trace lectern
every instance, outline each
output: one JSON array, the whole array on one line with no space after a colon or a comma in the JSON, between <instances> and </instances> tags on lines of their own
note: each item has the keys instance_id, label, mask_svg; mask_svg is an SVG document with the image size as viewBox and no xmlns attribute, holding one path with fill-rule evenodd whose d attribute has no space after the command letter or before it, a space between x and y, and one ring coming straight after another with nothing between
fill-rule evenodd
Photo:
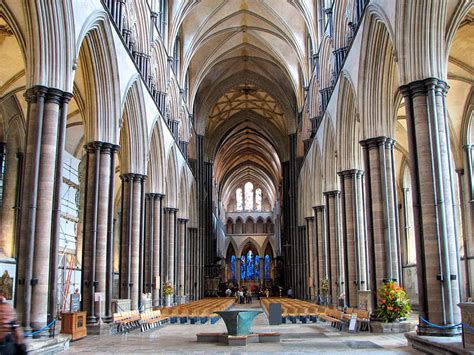
<instances>
[{"instance_id":1,"label":"lectern","mask_svg":"<svg viewBox=\"0 0 474 355\"><path fill-rule=\"evenodd\" d=\"M61 328L61 333L70 334L72 335L72 341L77 340L87 336L86 318L87 312L68 312L62 313Z\"/></svg>"}]
</instances>

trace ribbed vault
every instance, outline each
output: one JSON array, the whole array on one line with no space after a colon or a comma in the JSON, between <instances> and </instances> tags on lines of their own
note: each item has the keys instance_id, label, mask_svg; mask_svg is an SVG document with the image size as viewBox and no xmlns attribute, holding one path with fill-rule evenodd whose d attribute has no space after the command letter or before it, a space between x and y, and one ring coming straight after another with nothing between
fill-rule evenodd
<instances>
[{"instance_id":1,"label":"ribbed vault","mask_svg":"<svg viewBox=\"0 0 474 355\"><path fill-rule=\"evenodd\" d=\"M203 0L193 5L181 19L181 31L176 32L182 45L183 67L180 77L188 82L191 108L195 115L194 128L198 134L205 136L205 157L214 163L214 178L217 185L220 200L225 207L236 188L249 180L260 187L273 208L277 202L282 177L281 162L288 160L288 135L297 132L297 113L304 100L303 86L308 82L308 66L306 53L307 25L300 9L291 2L267 0L229 0L225 1Z\"/></svg>"}]
</instances>

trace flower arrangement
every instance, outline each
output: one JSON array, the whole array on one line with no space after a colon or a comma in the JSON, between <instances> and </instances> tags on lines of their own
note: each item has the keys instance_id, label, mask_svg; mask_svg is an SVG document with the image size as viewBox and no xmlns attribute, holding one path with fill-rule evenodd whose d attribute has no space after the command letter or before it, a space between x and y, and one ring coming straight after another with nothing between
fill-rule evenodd
<instances>
[{"instance_id":1,"label":"flower arrangement","mask_svg":"<svg viewBox=\"0 0 474 355\"><path fill-rule=\"evenodd\" d=\"M327 295L329 291L329 280L326 278L322 278L320 282L320 293L324 295Z\"/></svg>"},{"instance_id":2,"label":"flower arrangement","mask_svg":"<svg viewBox=\"0 0 474 355\"><path fill-rule=\"evenodd\" d=\"M171 282L166 282L163 290L163 294L166 296L175 294L174 293L174 289L173 286Z\"/></svg>"},{"instance_id":3,"label":"flower arrangement","mask_svg":"<svg viewBox=\"0 0 474 355\"><path fill-rule=\"evenodd\" d=\"M407 295L404 289L395 282L393 280L385 283L378 291L379 298L378 305L374 313L377 318L385 322L393 322L407 316L411 309Z\"/></svg>"}]
</instances>

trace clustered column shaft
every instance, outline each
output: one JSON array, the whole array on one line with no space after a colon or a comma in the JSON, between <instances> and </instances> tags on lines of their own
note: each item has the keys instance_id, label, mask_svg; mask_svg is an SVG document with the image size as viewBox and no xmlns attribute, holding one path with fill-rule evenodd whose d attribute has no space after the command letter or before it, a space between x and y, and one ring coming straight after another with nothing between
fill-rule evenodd
<instances>
[{"instance_id":1,"label":"clustered column shaft","mask_svg":"<svg viewBox=\"0 0 474 355\"><path fill-rule=\"evenodd\" d=\"M27 90L25 96L28 103L25 171L29 172L25 176L22 189L23 193L21 216L20 241L18 259L16 299L17 297L17 310L25 327L42 328L47 322L47 313L55 315L56 310L51 300L55 298L56 286L51 286L56 278L57 266L51 267L53 263L57 258L57 238L59 229L57 216L59 212L58 198L50 198L58 195L58 185L62 180L62 161L63 150L58 147L64 145L65 129L65 123L67 112L67 107L72 95L62 91L42 86L36 86Z\"/></svg>"}]
</instances>

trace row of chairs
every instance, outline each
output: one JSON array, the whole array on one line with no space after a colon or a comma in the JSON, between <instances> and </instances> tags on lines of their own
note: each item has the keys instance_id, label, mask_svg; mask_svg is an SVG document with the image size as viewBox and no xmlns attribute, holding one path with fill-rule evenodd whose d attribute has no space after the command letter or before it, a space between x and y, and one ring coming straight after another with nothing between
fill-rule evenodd
<instances>
[{"instance_id":1,"label":"row of chairs","mask_svg":"<svg viewBox=\"0 0 474 355\"><path fill-rule=\"evenodd\" d=\"M307 323L308 320L314 322L321 321L330 323L335 328L342 330L348 327L348 326L353 314L357 314L356 323L356 330L369 330L369 311L352 308L347 308L345 312L337 310L335 306L321 306L297 299L283 298L272 298L268 299L262 299L261 302L262 306L267 314L269 313L269 303L280 303L282 308L282 323L286 323L288 320L295 324L298 319L301 323Z\"/></svg>"},{"instance_id":2,"label":"row of chairs","mask_svg":"<svg viewBox=\"0 0 474 355\"><path fill-rule=\"evenodd\" d=\"M162 316L161 311L159 310L151 311L153 310L147 310L149 311L142 312L140 315L141 319L140 323L141 331L143 332L152 329L156 328L167 322L170 318L166 316Z\"/></svg>"},{"instance_id":3,"label":"row of chairs","mask_svg":"<svg viewBox=\"0 0 474 355\"><path fill-rule=\"evenodd\" d=\"M231 307L234 303L232 299L226 298L218 299L220 298L207 298L201 300L192 302L188 304L175 306L173 307L159 308L163 315L168 316L171 324L184 324L189 322L191 324L203 324L209 321L214 324L219 320L219 316L214 312L225 310Z\"/></svg>"},{"instance_id":4,"label":"row of chairs","mask_svg":"<svg viewBox=\"0 0 474 355\"><path fill-rule=\"evenodd\" d=\"M127 332L136 329L140 327L140 322L141 318L138 309L133 311L128 311L116 313L113 314L113 323L116 328L116 332Z\"/></svg>"}]
</instances>

